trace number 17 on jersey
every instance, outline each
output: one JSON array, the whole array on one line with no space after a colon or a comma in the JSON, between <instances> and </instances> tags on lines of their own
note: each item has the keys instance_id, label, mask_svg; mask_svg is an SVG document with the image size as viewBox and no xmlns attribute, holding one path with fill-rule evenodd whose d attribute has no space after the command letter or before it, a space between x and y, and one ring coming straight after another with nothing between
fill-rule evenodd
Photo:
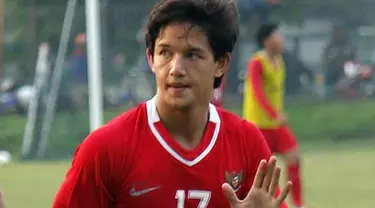
<instances>
[{"instance_id":1,"label":"number 17 on jersey","mask_svg":"<svg viewBox=\"0 0 375 208\"><path fill-rule=\"evenodd\" d=\"M185 200L199 200L199 203L197 208L206 208L208 205L211 197L211 193L210 191L200 190L188 190L186 195L186 191L184 190L177 190L176 193L175 197L177 200L177 208L184 208L185 206Z\"/></svg>"}]
</instances>

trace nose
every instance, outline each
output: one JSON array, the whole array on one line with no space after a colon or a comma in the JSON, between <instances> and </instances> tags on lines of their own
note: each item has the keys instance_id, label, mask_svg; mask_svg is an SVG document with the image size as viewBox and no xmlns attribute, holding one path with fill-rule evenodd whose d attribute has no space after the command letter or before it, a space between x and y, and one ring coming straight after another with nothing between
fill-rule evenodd
<instances>
[{"instance_id":1,"label":"nose","mask_svg":"<svg viewBox=\"0 0 375 208\"><path fill-rule=\"evenodd\" d=\"M184 76L186 73L186 67L184 61L184 57L182 55L176 54L171 61L171 67L169 73L171 76L175 76L179 77L180 76Z\"/></svg>"}]
</instances>

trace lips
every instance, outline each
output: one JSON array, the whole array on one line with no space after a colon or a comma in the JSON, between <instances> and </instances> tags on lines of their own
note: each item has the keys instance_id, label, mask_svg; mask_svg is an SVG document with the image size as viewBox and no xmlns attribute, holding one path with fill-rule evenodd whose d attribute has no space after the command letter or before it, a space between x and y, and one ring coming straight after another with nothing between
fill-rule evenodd
<instances>
[{"instance_id":1,"label":"lips","mask_svg":"<svg viewBox=\"0 0 375 208\"><path fill-rule=\"evenodd\" d=\"M189 85L181 83L170 83L169 85L168 83L168 88L172 88L179 89L188 88L189 86Z\"/></svg>"}]
</instances>

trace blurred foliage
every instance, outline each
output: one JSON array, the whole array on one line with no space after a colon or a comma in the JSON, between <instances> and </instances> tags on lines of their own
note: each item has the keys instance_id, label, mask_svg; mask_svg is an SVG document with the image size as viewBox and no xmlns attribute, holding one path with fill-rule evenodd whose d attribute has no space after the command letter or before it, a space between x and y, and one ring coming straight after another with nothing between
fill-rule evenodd
<instances>
[{"instance_id":1,"label":"blurred foliage","mask_svg":"<svg viewBox=\"0 0 375 208\"><path fill-rule=\"evenodd\" d=\"M352 101L354 102L317 104L306 105L290 106L287 112L289 116L290 127L291 126L299 140L303 142L334 141L351 140L363 138L368 138L375 135L375 125L373 122L375 119L375 111L373 111L374 101ZM55 157L67 157L71 155L79 143L85 138L88 133L88 123L89 119L87 113L74 114L60 113L55 120L48 146L47 152ZM25 124L25 118L17 116L9 116L0 118L0 149L5 149L14 153L18 153L22 143L23 131ZM123 111L123 110L105 111L105 120L108 121ZM234 112L241 113L241 109L234 109Z\"/></svg>"},{"instance_id":2,"label":"blurred foliage","mask_svg":"<svg viewBox=\"0 0 375 208\"><path fill-rule=\"evenodd\" d=\"M25 68L24 65L32 60L36 60L35 54L37 50L36 46L42 42L48 42L51 48L52 54L56 54L61 34L67 7L67 0L56 0L52 1L44 0L6 0L6 29L8 36L4 58L5 63L12 63L16 62L25 73L33 71L35 65L31 64ZM138 0L125 1L115 0L108 0L106 1L101 1L101 32L103 47L103 55L105 59L111 52L125 51L130 61L137 60L140 44L135 41L137 33L143 23L143 19L154 1ZM85 11L84 0L77 0L77 5L71 25L71 29L68 53L69 55L74 45L74 38L78 33L85 32L86 28Z\"/></svg>"},{"instance_id":3,"label":"blurred foliage","mask_svg":"<svg viewBox=\"0 0 375 208\"><path fill-rule=\"evenodd\" d=\"M6 0L6 11L7 15L6 28L11 34L11 44L7 45L5 52L5 61L14 61L21 62L27 58L32 42L49 41L52 47L52 52L56 53L66 8L67 0ZM156 0L102 0L102 36L104 45L103 50L104 57L113 52L124 51L130 62L137 60L138 52L142 44L136 42L135 37L150 7ZM375 19L373 10L375 1L371 0L334 0L330 1L318 0L283 0L272 15L275 19L290 23L301 24L305 19L310 17L317 18L334 17L350 25L361 25L359 24L349 24L348 20L362 19L364 23ZM85 9L84 4L85 0L77 0L78 4L72 26L71 40L70 43L73 44L74 36L79 32L85 31ZM32 18L36 18L36 27L32 28L30 22ZM30 35L36 32L36 40L31 40Z\"/></svg>"},{"instance_id":4,"label":"blurred foliage","mask_svg":"<svg viewBox=\"0 0 375 208\"><path fill-rule=\"evenodd\" d=\"M5 63L17 63L21 70L26 74L34 69L36 59L37 45L41 42L47 42L51 43L51 46L54 50L57 45L60 35L63 20L65 12L65 1L60 0L58 1L55 0L52 5L50 0L31 0L27 1L23 0L6 0L6 23L5 27L9 38L6 44L6 49L4 55L4 59Z\"/></svg>"},{"instance_id":5,"label":"blurred foliage","mask_svg":"<svg viewBox=\"0 0 375 208\"><path fill-rule=\"evenodd\" d=\"M301 103L290 104L287 109L288 121L290 126L300 141L305 142L310 142L332 140L345 140L374 137L375 133L375 125L373 121L375 120L375 112L373 108L375 101L371 100L364 100L360 101L356 101L334 102L301 104ZM241 109L237 109L233 111L240 115L241 113Z\"/></svg>"},{"instance_id":6,"label":"blurred foliage","mask_svg":"<svg viewBox=\"0 0 375 208\"><path fill-rule=\"evenodd\" d=\"M375 134L375 112L373 108L375 101L351 101L341 102L343 101L321 105L323 104L314 104L314 103L306 105L291 106L287 111L290 118L290 125L300 140L309 140L313 141L327 138L337 140L356 139L362 137L366 138L371 137Z\"/></svg>"},{"instance_id":7,"label":"blurred foliage","mask_svg":"<svg viewBox=\"0 0 375 208\"><path fill-rule=\"evenodd\" d=\"M16 62L20 66L21 70L30 74L34 70L36 57L37 45L41 42L49 42L53 53L56 53L60 38L64 17L68 0L6 0L6 32L10 34L11 39L6 45L4 56L5 63L12 63ZM131 65L135 63L140 52L144 44L139 44L135 39L138 31L142 25L147 13L156 0L101 0L101 15L104 64L106 64L111 53L115 53L121 51L125 53ZM356 23L366 24L374 21L375 17L372 11L375 6L375 1L359 0L364 3L352 0L335 0L331 1L315 0L283 0L279 6L273 10L272 19L290 24L302 25L304 20L310 18L328 18L347 23L350 25L361 25ZM84 4L85 0L77 0L78 4L75 14L72 26L71 39L69 53L73 45L73 41L74 37L77 33L85 31L85 9Z\"/></svg>"}]
</instances>

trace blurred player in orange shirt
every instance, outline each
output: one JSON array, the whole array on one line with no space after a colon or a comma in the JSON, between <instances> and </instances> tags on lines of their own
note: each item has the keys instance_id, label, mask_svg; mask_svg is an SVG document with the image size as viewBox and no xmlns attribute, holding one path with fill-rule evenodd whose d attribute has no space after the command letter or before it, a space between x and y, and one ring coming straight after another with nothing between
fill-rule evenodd
<instances>
[{"instance_id":1,"label":"blurred player in orange shirt","mask_svg":"<svg viewBox=\"0 0 375 208\"><path fill-rule=\"evenodd\" d=\"M285 68L284 62L281 54L283 50L284 40L283 36L279 29L277 24L262 24L256 34L256 40L261 50L255 53L249 62L248 67L248 77L245 81L244 90L243 114L245 119L255 124L262 132L272 152L282 154L285 158L288 168L287 168L289 180L291 180L293 184L291 195L295 206L299 208L303 206L300 170L300 154L297 141L294 135L286 124L288 119L284 113L284 90Z\"/></svg>"}]
</instances>

